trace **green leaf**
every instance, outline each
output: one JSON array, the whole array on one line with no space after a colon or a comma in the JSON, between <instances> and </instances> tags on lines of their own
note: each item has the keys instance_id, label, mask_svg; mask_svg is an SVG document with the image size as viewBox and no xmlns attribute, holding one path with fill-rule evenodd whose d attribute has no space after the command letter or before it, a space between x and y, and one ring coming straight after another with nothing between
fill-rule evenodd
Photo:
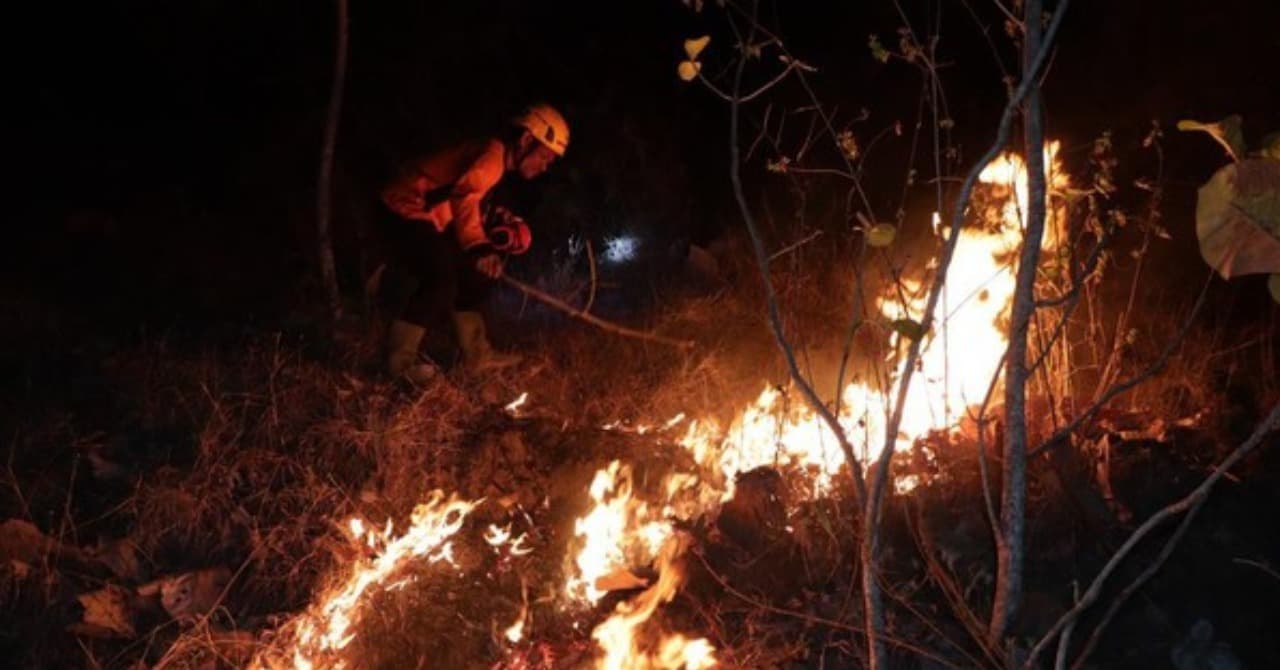
<instances>
[{"instance_id":1,"label":"green leaf","mask_svg":"<svg viewBox=\"0 0 1280 670\"><path fill-rule=\"evenodd\" d=\"M1237 161L1243 159L1246 155L1246 150L1242 128L1242 119L1240 115L1231 115L1216 123L1204 123L1192 120L1180 120L1177 124L1178 129L1182 131L1203 131L1209 134L1225 148L1232 159Z\"/></svg>"},{"instance_id":2,"label":"green leaf","mask_svg":"<svg viewBox=\"0 0 1280 670\"><path fill-rule=\"evenodd\" d=\"M1268 282L1268 289L1274 301L1280 304L1280 273L1270 275Z\"/></svg>"},{"instance_id":3,"label":"green leaf","mask_svg":"<svg viewBox=\"0 0 1280 670\"><path fill-rule=\"evenodd\" d=\"M923 338L925 334L924 328L920 322L910 319L896 319L890 323L891 329L904 337L913 340L918 340Z\"/></svg>"},{"instance_id":4,"label":"green leaf","mask_svg":"<svg viewBox=\"0 0 1280 670\"><path fill-rule=\"evenodd\" d=\"M696 61L699 55L710 41L710 37L706 35L695 39L684 40L684 50L690 60Z\"/></svg>"},{"instance_id":5,"label":"green leaf","mask_svg":"<svg viewBox=\"0 0 1280 670\"><path fill-rule=\"evenodd\" d=\"M696 61L687 60L680 63L678 67L678 74L681 80L688 82L696 78L701 68L701 63Z\"/></svg>"},{"instance_id":6,"label":"green leaf","mask_svg":"<svg viewBox=\"0 0 1280 670\"><path fill-rule=\"evenodd\" d=\"M888 223L878 223L870 228L867 232L867 243L871 246L877 248L884 248L890 246L893 242L896 236L896 227Z\"/></svg>"}]
</instances>

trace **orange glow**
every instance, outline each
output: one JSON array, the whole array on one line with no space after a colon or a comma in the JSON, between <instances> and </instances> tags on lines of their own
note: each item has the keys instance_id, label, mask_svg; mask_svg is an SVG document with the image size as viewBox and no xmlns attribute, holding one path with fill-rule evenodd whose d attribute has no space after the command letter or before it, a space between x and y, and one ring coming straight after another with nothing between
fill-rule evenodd
<instances>
[{"instance_id":1,"label":"orange glow","mask_svg":"<svg viewBox=\"0 0 1280 670\"><path fill-rule=\"evenodd\" d=\"M402 588L405 580L386 582L411 560L422 558L430 562L446 561L453 563L450 539L461 527L466 517L479 502L467 502L452 496L446 499L442 491L432 492L427 502L418 505L413 511L409 528L398 537L392 537L390 521L386 533L369 532L366 536L363 523L354 520L348 525L359 541L361 534L377 554L373 558L359 560L352 564L346 581L325 593L313 608L297 619L291 655L295 669L306 670L317 667L342 667L346 664L334 656L350 644L355 637L352 627L359 617L365 596L373 590ZM252 668L268 667L263 659L256 659Z\"/></svg>"},{"instance_id":2,"label":"orange glow","mask_svg":"<svg viewBox=\"0 0 1280 670\"><path fill-rule=\"evenodd\" d=\"M684 558L693 539L673 527L671 519L703 516L731 498L736 475L763 466L791 466L812 473L810 496L828 493L836 476L848 464L829 426L804 403L768 386L725 426L708 419L687 420L683 413L659 424L611 422L602 428L641 435L670 432L698 464L694 471L670 471L659 481L641 482L650 495L639 492L631 464L616 459L594 473L587 490L587 508L574 524L574 536L564 560L568 577L555 599L571 616L584 616L609 591L639 591L591 630L600 654L596 666L604 670L704 669L716 666L716 648L707 640L654 629L653 614L676 596L685 579ZM877 457L887 441L900 451L931 431L953 431L963 410L982 401L1008 344L1000 322L1006 318L1014 288L1013 265L1022 236L1021 214L1027 205L1026 167L1020 157L1004 154L979 175L993 205L976 215L981 221L962 230L930 333L925 333L918 373L914 376L898 433L887 440L888 395L900 374L910 328L890 328L887 324L921 321L926 298L920 280L908 280L875 303L889 339L884 359L875 361L884 372L883 388L859 379L841 389L839 423L864 464ZM436 492L414 511L411 525L397 536L390 521L381 532L359 518L345 525L353 541L371 556L355 561L344 581L328 591L292 626L288 655L295 668L343 667L342 651L353 641L365 596L380 590L403 588L412 581L398 573L412 559L453 562L450 540L477 504ZM504 559L529 553L525 534L516 534L511 525L492 524L483 531L483 540ZM527 639L530 611L526 600L515 622L494 627L512 645ZM1050 192L1070 186L1057 158L1058 142L1045 148ZM1062 211L1049 206L1043 249L1054 250L1061 239ZM895 491L904 494L922 483L917 475L906 474L894 480ZM529 399L525 392L504 409L517 416ZM929 223L936 236L946 232L942 218L935 213ZM639 578L651 568L657 571L654 579Z\"/></svg>"}]
</instances>

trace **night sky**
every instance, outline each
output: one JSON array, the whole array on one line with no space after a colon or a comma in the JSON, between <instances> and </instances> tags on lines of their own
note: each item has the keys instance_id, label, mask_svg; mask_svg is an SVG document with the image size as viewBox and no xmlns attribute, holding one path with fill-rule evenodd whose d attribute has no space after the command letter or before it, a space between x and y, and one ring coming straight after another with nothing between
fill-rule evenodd
<instances>
[{"instance_id":1,"label":"night sky","mask_svg":"<svg viewBox=\"0 0 1280 670\"><path fill-rule=\"evenodd\" d=\"M278 313L307 293L316 168L332 63L333 14L330 3L127 2L44 5L14 38L24 57L15 64L13 191L10 280L50 299L147 306L159 315ZM714 2L697 15L677 0L606 2L479 1L462 3L389 0L352 4L349 79L339 142L334 208L345 281L354 277L348 235L377 185L396 161L498 122L528 99L543 98L562 107L574 127L569 159L533 186L511 185L508 196L528 213L544 244L573 231L599 235L616 228L644 228L663 238L705 242L726 226L740 225L728 200L726 105L674 76L683 38L710 33L709 73L730 40ZM1267 66L1280 60L1280 3L1241 0L1153 2L1075 0L1063 29L1045 92L1050 131L1078 155L1100 131L1114 130L1122 159L1132 157L1153 118L1166 125L1171 218L1181 225L1195 187L1223 163L1220 151L1206 138L1173 131L1177 118L1213 119L1240 112L1250 141L1280 126L1280 90ZM892 45L900 22L891 2L765 2L764 20L786 37L790 50L820 68L811 78L820 95L846 119L866 107L868 134L914 114L921 77L904 63L881 64L870 57L866 38L873 32ZM977 155L990 139L1002 98L999 66L978 25L986 26L1006 68L1017 60L990 1L970 0L972 15L961 2L902 2L918 30L941 18L943 75L961 157ZM901 183L902 145L883 147L885 171L869 177L874 205L891 213L898 205L899 189L875 186ZM759 155L745 170L750 185L767 183L770 178ZM781 105L802 103L801 90L789 83L770 98ZM758 104L747 111L749 124L764 110Z\"/></svg>"}]
</instances>

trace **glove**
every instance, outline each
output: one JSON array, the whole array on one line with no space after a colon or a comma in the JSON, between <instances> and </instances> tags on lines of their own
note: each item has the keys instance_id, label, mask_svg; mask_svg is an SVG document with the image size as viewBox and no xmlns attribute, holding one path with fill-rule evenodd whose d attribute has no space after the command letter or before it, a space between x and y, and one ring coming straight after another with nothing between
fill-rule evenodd
<instances>
[{"instance_id":1,"label":"glove","mask_svg":"<svg viewBox=\"0 0 1280 670\"><path fill-rule=\"evenodd\" d=\"M482 275L490 279L497 279L502 273L502 258L495 253L490 253L479 256L475 259L475 269Z\"/></svg>"},{"instance_id":2,"label":"glove","mask_svg":"<svg viewBox=\"0 0 1280 670\"><path fill-rule=\"evenodd\" d=\"M528 251L532 243L531 231L524 219L504 208L494 207L494 218L495 223L489 227L487 232L490 242L495 249L513 255L520 255Z\"/></svg>"}]
</instances>

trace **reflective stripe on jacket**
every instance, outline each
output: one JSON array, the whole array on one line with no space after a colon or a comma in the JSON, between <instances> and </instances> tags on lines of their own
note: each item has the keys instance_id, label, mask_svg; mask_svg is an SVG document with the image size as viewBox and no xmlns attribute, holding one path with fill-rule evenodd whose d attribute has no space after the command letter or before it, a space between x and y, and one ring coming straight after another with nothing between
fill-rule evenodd
<instances>
[{"instance_id":1,"label":"reflective stripe on jacket","mask_svg":"<svg viewBox=\"0 0 1280 670\"><path fill-rule=\"evenodd\" d=\"M481 213L481 200L500 180L505 170L505 150L502 143L494 139L484 139L460 144L411 162L381 193L381 199L389 209L406 219L429 222L441 233L452 224L462 249L469 249L488 243Z\"/></svg>"}]
</instances>

